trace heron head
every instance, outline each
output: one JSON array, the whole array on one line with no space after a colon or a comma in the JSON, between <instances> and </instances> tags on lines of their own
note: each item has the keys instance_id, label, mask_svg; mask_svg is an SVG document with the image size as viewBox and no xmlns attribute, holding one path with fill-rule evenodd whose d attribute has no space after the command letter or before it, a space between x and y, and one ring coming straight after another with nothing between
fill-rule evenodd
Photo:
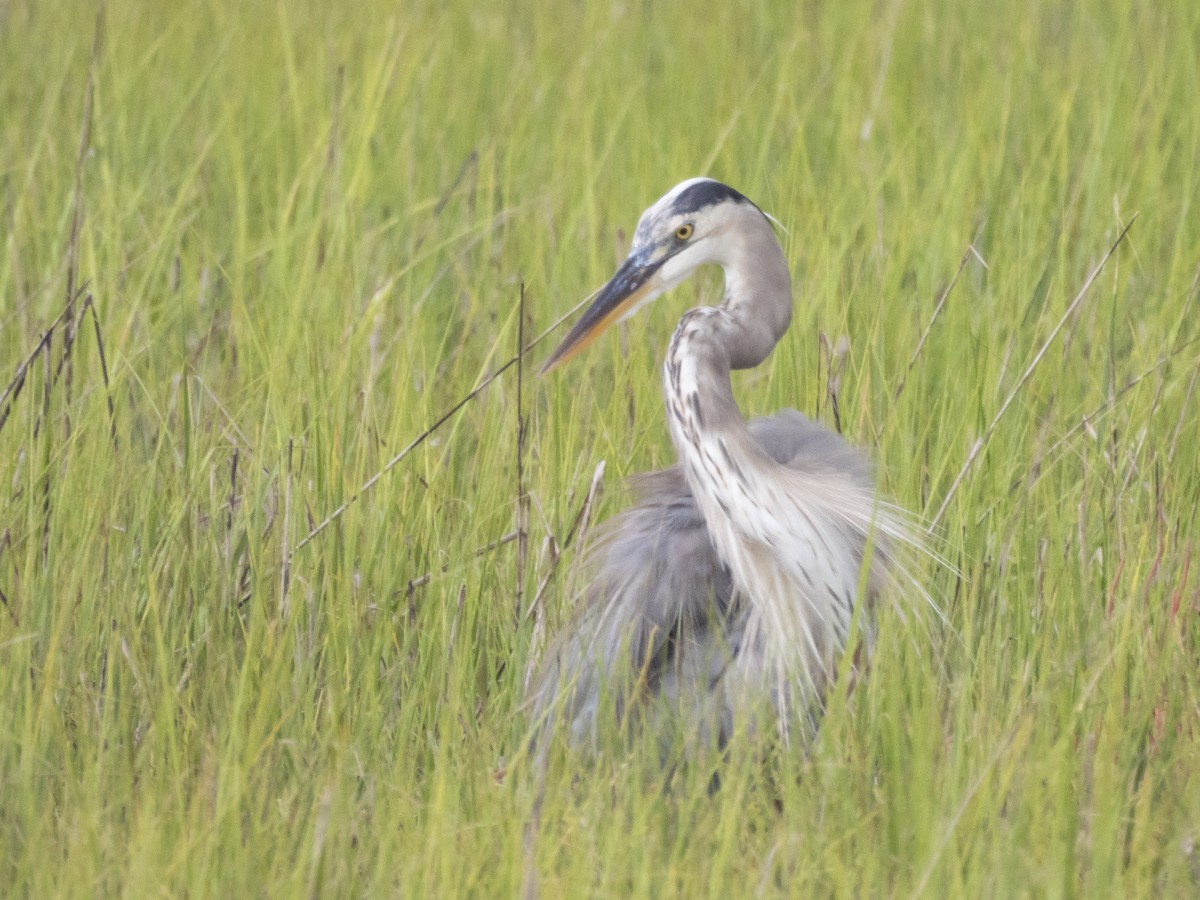
<instances>
[{"instance_id":1,"label":"heron head","mask_svg":"<svg viewBox=\"0 0 1200 900\"><path fill-rule=\"evenodd\" d=\"M708 178L693 178L677 185L643 213L636 230L630 253L614 275L598 292L594 301L554 351L542 368L543 373L553 370L581 352L613 323L630 316L641 307L682 282L698 267L707 263L726 264L748 222L767 223L767 217L745 196L724 184Z\"/></svg>"}]
</instances>

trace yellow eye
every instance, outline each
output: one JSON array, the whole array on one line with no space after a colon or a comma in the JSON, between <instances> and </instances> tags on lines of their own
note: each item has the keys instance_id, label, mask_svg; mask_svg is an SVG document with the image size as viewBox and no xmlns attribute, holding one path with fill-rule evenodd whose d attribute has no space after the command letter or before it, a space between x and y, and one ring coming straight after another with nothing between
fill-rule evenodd
<instances>
[{"instance_id":1,"label":"yellow eye","mask_svg":"<svg viewBox=\"0 0 1200 900\"><path fill-rule=\"evenodd\" d=\"M694 226L689 223L679 225L674 232L676 239L682 241L686 241L690 239L694 232Z\"/></svg>"}]
</instances>

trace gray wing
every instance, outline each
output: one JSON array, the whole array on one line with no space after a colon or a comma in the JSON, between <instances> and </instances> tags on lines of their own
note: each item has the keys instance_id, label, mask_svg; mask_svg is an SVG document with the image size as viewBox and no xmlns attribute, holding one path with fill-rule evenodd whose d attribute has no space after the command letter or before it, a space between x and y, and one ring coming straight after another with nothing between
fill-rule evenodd
<instances>
[{"instance_id":1,"label":"gray wing","mask_svg":"<svg viewBox=\"0 0 1200 900\"><path fill-rule=\"evenodd\" d=\"M639 502L602 524L584 562L592 574L580 612L553 643L529 697L542 735L548 734L555 720L569 724L569 741L578 747L593 743L600 719L609 711L619 720L636 710L674 717L684 713L698 740L725 740L734 714L719 681L730 659L737 653L744 620L727 569L715 553L705 523L679 466L636 476L631 480ZM785 466L816 471L837 471L869 486L872 477L865 458L835 434L792 409L749 422L750 431L768 455Z\"/></svg>"},{"instance_id":2,"label":"gray wing","mask_svg":"<svg viewBox=\"0 0 1200 900\"><path fill-rule=\"evenodd\" d=\"M852 480L864 487L872 486L871 468L865 456L857 449L846 443L841 436L794 410L785 409L772 416L754 419L748 424L751 434L774 460L797 470L814 471L827 471L849 476Z\"/></svg>"}]
</instances>

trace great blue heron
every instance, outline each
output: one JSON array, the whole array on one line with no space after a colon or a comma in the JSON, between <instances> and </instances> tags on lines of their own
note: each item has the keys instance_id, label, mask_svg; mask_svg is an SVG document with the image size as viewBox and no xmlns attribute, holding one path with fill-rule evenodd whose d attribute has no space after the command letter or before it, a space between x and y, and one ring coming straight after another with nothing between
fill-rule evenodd
<instances>
[{"instance_id":1,"label":"great blue heron","mask_svg":"<svg viewBox=\"0 0 1200 900\"><path fill-rule=\"evenodd\" d=\"M544 372L566 363L610 325L677 285L703 264L716 263L725 271L723 303L684 312L668 346L663 371L667 417L679 464L637 478L641 502L604 523L589 558L595 570L579 614L553 644L530 698L543 735L553 722L567 724L570 742L585 746L595 739L607 710L619 718L639 710L676 717L700 739L725 742L740 722L755 730L772 723L782 732L811 731L850 635L860 597L870 609L904 549L917 546L904 512L876 496L866 459L835 434L791 409L746 423L731 393L730 370L755 367L766 358L791 324L792 296L788 266L767 215L741 193L715 180L695 177L676 186L641 215L629 256L547 361ZM870 615L859 617L865 646L871 632Z\"/></svg>"}]
</instances>

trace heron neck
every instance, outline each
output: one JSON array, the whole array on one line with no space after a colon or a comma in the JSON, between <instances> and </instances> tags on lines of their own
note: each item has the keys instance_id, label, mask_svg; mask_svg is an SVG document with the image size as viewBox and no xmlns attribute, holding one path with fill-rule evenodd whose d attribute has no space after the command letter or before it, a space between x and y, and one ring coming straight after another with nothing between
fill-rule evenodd
<instances>
[{"instance_id":1,"label":"heron neck","mask_svg":"<svg viewBox=\"0 0 1200 900\"><path fill-rule=\"evenodd\" d=\"M716 261L723 266L725 277L725 294L720 308L729 313L720 323L719 339L728 353L729 369L745 369L755 367L764 361L789 327L792 314L791 278L783 252L766 218L755 209L745 226L736 232L736 237L727 241Z\"/></svg>"}]
</instances>

